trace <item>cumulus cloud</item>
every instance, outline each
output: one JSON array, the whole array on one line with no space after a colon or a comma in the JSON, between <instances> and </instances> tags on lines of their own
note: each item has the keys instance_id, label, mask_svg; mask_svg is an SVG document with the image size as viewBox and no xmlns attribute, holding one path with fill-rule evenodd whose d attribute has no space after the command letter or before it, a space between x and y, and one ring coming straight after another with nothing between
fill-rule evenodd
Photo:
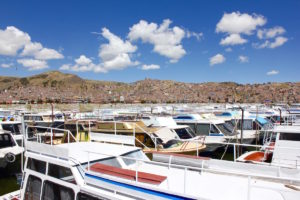
<instances>
[{"instance_id":1,"label":"cumulus cloud","mask_svg":"<svg viewBox=\"0 0 300 200\"><path fill-rule=\"evenodd\" d=\"M19 50L23 48L26 44L30 43L31 38L30 37L28 34L20 30L13 26L8 26L5 30L1 30L0 28L0 55L11 56L15 56Z\"/></svg>"},{"instance_id":2,"label":"cumulus cloud","mask_svg":"<svg viewBox=\"0 0 300 200\"><path fill-rule=\"evenodd\" d=\"M221 64L221 63L225 62L226 58L221 54L216 54L216 55L210 58L210 65L212 66L217 64Z\"/></svg>"},{"instance_id":3,"label":"cumulus cloud","mask_svg":"<svg viewBox=\"0 0 300 200\"><path fill-rule=\"evenodd\" d=\"M35 58L36 59L43 60L60 59L64 58L64 56L62 54L55 50L54 49L44 48L41 43L35 42L31 42L27 44L26 44L23 50L20 55L23 56L31 56Z\"/></svg>"},{"instance_id":4,"label":"cumulus cloud","mask_svg":"<svg viewBox=\"0 0 300 200\"><path fill-rule=\"evenodd\" d=\"M106 69L106 70L117 69L121 69L125 68L129 66L133 66L139 64L137 61L132 61L130 56L133 53L137 50L137 46L133 45L128 41L124 41L120 38L112 33L106 28L102 28L102 36L106 39L107 39L109 43L101 45L99 51L99 56L102 60L102 67Z\"/></svg>"},{"instance_id":5,"label":"cumulus cloud","mask_svg":"<svg viewBox=\"0 0 300 200\"><path fill-rule=\"evenodd\" d=\"M60 70L68 70L80 72L93 71L97 73L105 73L111 70L120 70L130 66L135 66L140 63L137 61L133 61L131 57L133 53L137 51L137 46L133 45L128 41L124 41L119 37L110 32L107 28L103 28L101 34L104 38L108 40L108 43L102 44L99 49L99 55L98 53L100 59L99 63L93 63L92 59L82 55L78 58L74 60L76 62L73 64L65 64L60 67Z\"/></svg>"},{"instance_id":6,"label":"cumulus cloud","mask_svg":"<svg viewBox=\"0 0 300 200\"><path fill-rule=\"evenodd\" d=\"M255 43L254 42L253 47L260 49L265 48L271 48L271 49L281 46L289 40L287 38L282 36L278 36L278 38L277 36L273 42L271 42L268 40L267 39L264 43L258 44L260 43Z\"/></svg>"},{"instance_id":7,"label":"cumulus cloud","mask_svg":"<svg viewBox=\"0 0 300 200\"><path fill-rule=\"evenodd\" d=\"M160 69L160 66L155 64L145 65L145 64L140 68L143 70L151 70Z\"/></svg>"},{"instance_id":8,"label":"cumulus cloud","mask_svg":"<svg viewBox=\"0 0 300 200\"><path fill-rule=\"evenodd\" d=\"M29 68L27 69L31 71L34 70L39 70L43 69L48 68L47 62L43 60L29 59L18 59L17 61L18 63L23 65L24 67Z\"/></svg>"},{"instance_id":9,"label":"cumulus cloud","mask_svg":"<svg viewBox=\"0 0 300 200\"><path fill-rule=\"evenodd\" d=\"M265 16L254 14L250 15L246 13L241 14L240 12L233 12L231 13L224 13L223 17L221 19L218 23L216 27L216 31L217 33L222 32L230 34L244 34L251 35L255 29L259 26L263 26L267 21L264 17Z\"/></svg>"},{"instance_id":10,"label":"cumulus cloud","mask_svg":"<svg viewBox=\"0 0 300 200\"><path fill-rule=\"evenodd\" d=\"M249 62L249 58L246 56L240 55L238 58L239 62L241 63L245 63Z\"/></svg>"},{"instance_id":11,"label":"cumulus cloud","mask_svg":"<svg viewBox=\"0 0 300 200\"><path fill-rule=\"evenodd\" d=\"M247 42L247 40L243 38L238 34L231 34L225 38L223 38L220 42L220 44L224 46L227 45L238 45L243 44Z\"/></svg>"},{"instance_id":12,"label":"cumulus cloud","mask_svg":"<svg viewBox=\"0 0 300 200\"><path fill-rule=\"evenodd\" d=\"M225 33L226 37L221 40L220 43L222 45L239 45L243 44L247 42L247 40L241 37L241 34L250 35L258 28L256 27L263 26L266 22L267 20L261 15L254 14L250 15L246 13L241 14L240 12L233 12L231 13L224 13L224 14L219 22L217 23L216 28L216 32L219 33Z\"/></svg>"},{"instance_id":13,"label":"cumulus cloud","mask_svg":"<svg viewBox=\"0 0 300 200\"><path fill-rule=\"evenodd\" d=\"M266 73L266 74L270 76L271 75L275 75L279 74L279 71L277 70L272 70Z\"/></svg>"},{"instance_id":14,"label":"cumulus cloud","mask_svg":"<svg viewBox=\"0 0 300 200\"><path fill-rule=\"evenodd\" d=\"M0 65L2 68L9 68L13 66L13 63L10 63L6 64L8 63L4 63Z\"/></svg>"},{"instance_id":15,"label":"cumulus cloud","mask_svg":"<svg viewBox=\"0 0 300 200\"><path fill-rule=\"evenodd\" d=\"M154 45L153 51L157 53L170 59L170 63L175 63L186 54L186 52L181 44L182 39L185 37L185 31L177 26L170 28L171 20L165 19L160 25L153 23L149 23L143 19L136 24L131 27L129 32L128 37L131 41L136 41L140 39L142 42L147 43ZM190 36L194 35L191 32L189 35Z\"/></svg>"},{"instance_id":16,"label":"cumulus cloud","mask_svg":"<svg viewBox=\"0 0 300 200\"><path fill-rule=\"evenodd\" d=\"M76 64L81 65L88 65L93 62L92 61L91 59L86 57L85 55L81 55L79 58L75 59Z\"/></svg>"},{"instance_id":17,"label":"cumulus cloud","mask_svg":"<svg viewBox=\"0 0 300 200\"><path fill-rule=\"evenodd\" d=\"M75 62L75 64L74 65L68 64L64 64L58 69L63 70L67 70L79 72L95 71L95 68L98 66L92 62L92 60L84 55L81 55L80 57L74 60Z\"/></svg>"},{"instance_id":18,"label":"cumulus cloud","mask_svg":"<svg viewBox=\"0 0 300 200\"><path fill-rule=\"evenodd\" d=\"M4 30L0 30L0 55L11 56L15 56L17 55L19 50L23 50L20 54L20 56L24 56L33 57L36 59L40 60L59 59L63 58L63 55L54 49L44 48L41 43L36 42L32 42L30 36L26 33L13 26L9 26Z\"/></svg>"},{"instance_id":19,"label":"cumulus cloud","mask_svg":"<svg viewBox=\"0 0 300 200\"><path fill-rule=\"evenodd\" d=\"M274 27L269 29L261 29L257 31L257 37L260 39L264 39L273 38L279 35L281 35L285 33L286 31L283 27L279 26Z\"/></svg>"}]
</instances>

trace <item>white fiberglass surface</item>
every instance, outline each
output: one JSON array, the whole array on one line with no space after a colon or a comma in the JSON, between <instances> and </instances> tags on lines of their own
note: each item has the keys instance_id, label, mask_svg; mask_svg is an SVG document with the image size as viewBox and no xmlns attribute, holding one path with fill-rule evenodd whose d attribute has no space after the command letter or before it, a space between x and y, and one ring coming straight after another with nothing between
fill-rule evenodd
<instances>
[{"instance_id":1,"label":"white fiberglass surface","mask_svg":"<svg viewBox=\"0 0 300 200\"><path fill-rule=\"evenodd\" d=\"M179 193L185 193L193 196L197 196L200 198L230 200L240 200L247 199L248 195L248 177L233 176L229 175L224 175L217 173L203 172L192 170L186 170L172 167L149 164L150 163L142 163L137 167L141 171L164 176L167 176L167 180L160 184L159 188L173 191ZM279 183L268 182L260 180L251 179L250 182L251 186L250 199L254 200L256 199L273 200L282 199L282 195L286 194L294 196L290 199L296 199L293 197L297 196L297 192L290 189ZM131 169L135 170L136 166ZM298 195L300 195L299 191Z\"/></svg>"}]
</instances>

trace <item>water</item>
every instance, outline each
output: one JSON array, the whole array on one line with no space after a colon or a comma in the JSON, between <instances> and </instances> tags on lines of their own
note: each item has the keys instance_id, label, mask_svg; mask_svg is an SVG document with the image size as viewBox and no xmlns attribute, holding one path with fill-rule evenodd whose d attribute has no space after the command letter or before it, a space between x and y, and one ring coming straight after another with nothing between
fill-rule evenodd
<instances>
[{"instance_id":1,"label":"water","mask_svg":"<svg viewBox=\"0 0 300 200\"><path fill-rule=\"evenodd\" d=\"M21 161L20 156L17 156L17 158L15 162L11 164L8 164L5 169L0 169L0 196L13 191L20 189L20 185L18 183L16 174L19 174L21 171Z\"/></svg>"}]
</instances>

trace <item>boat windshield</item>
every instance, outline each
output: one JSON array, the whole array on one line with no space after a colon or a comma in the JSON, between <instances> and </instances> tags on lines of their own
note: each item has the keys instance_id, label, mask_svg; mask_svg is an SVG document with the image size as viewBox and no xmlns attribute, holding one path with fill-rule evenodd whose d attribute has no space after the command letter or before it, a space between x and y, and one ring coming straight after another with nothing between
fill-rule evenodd
<instances>
[{"instance_id":1,"label":"boat windshield","mask_svg":"<svg viewBox=\"0 0 300 200\"><path fill-rule=\"evenodd\" d=\"M140 150L136 150L136 151L131 152L121 155L128 158L123 158L124 163L128 166L136 163L137 161L134 159L143 160L148 160L144 153ZM132 159L129 158L134 158Z\"/></svg>"},{"instance_id":2,"label":"boat windshield","mask_svg":"<svg viewBox=\"0 0 300 200\"><path fill-rule=\"evenodd\" d=\"M216 124L216 125L224 135L234 135L234 128L231 123L229 123L225 122L227 123Z\"/></svg>"},{"instance_id":3,"label":"boat windshield","mask_svg":"<svg viewBox=\"0 0 300 200\"><path fill-rule=\"evenodd\" d=\"M178 135L180 139L189 139L197 136L195 134L193 131L190 127L186 127L184 128L180 128L174 129L177 134Z\"/></svg>"},{"instance_id":4,"label":"boat windshield","mask_svg":"<svg viewBox=\"0 0 300 200\"><path fill-rule=\"evenodd\" d=\"M10 134L0 134L0 149L4 148L11 147L15 146L15 143Z\"/></svg>"},{"instance_id":5,"label":"boat windshield","mask_svg":"<svg viewBox=\"0 0 300 200\"><path fill-rule=\"evenodd\" d=\"M2 124L2 126L3 130L10 131L12 134L17 135L21 134L21 124Z\"/></svg>"}]
</instances>

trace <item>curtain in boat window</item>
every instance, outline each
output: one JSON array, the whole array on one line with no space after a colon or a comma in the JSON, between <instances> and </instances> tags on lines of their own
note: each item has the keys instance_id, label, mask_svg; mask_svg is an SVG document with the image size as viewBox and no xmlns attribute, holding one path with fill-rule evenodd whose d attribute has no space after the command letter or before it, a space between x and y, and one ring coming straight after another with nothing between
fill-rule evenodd
<instances>
[{"instance_id":1,"label":"curtain in boat window","mask_svg":"<svg viewBox=\"0 0 300 200\"><path fill-rule=\"evenodd\" d=\"M74 191L70 188L63 186L60 185L49 181L45 181L43 187L43 191L42 200L74 200L75 194L74 196Z\"/></svg>"},{"instance_id":2,"label":"curtain in boat window","mask_svg":"<svg viewBox=\"0 0 300 200\"><path fill-rule=\"evenodd\" d=\"M41 179L38 178L34 176L30 175L28 178L25 193L25 200L38 200L40 199L41 187L42 183Z\"/></svg>"}]
</instances>

